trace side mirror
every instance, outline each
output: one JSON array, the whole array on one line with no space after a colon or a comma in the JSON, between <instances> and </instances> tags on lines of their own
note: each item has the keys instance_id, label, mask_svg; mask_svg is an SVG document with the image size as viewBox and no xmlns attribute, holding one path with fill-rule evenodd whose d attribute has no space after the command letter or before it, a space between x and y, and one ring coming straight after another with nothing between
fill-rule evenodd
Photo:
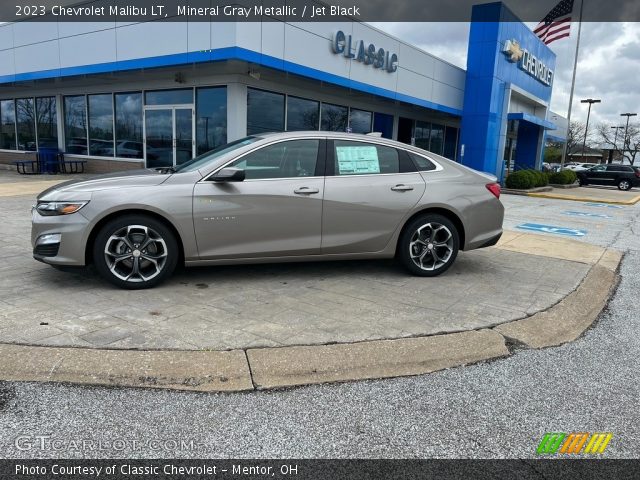
<instances>
[{"instance_id":1,"label":"side mirror","mask_svg":"<svg viewBox=\"0 0 640 480\"><path fill-rule=\"evenodd\" d=\"M209 178L216 182L240 182L245 180L245 170L241 169L230 167L222 169Z\"/></svg>"}]
</instances>

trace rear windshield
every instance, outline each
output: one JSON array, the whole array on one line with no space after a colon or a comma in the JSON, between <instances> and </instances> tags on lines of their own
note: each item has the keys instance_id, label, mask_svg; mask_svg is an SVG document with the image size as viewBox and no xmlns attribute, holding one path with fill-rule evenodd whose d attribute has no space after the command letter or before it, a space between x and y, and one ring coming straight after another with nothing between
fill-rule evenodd
<instances>
[{"instance_id":1,"label":"rear windshield","mask_svg":"<svg viewBox=\"0 0 640 480\"><path fill-rule=\"evenodd\" d=\"M196 157L180 165L175 167L175 172L187 172L197 170L218 158L232 151L253 143L261 139L261 137L254 136L250 136L220 146Z\"/></svg>"}]
</instances>

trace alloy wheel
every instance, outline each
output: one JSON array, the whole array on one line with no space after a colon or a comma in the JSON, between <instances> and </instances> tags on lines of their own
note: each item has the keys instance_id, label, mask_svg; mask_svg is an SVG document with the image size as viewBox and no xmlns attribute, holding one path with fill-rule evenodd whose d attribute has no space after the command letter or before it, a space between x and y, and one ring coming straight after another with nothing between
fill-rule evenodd
<instances>
[{"instance_id":1,"label":"alloy wheel","mask_svg":"<svg viewBox=\"0 0 640 480\"><path fill-rule=\"evenodd\" d=\"M454 241L452 233L446 226L435 222L430 222L419 227L412 236L409 245L409 254L411 259L417 267L423 270L430 271L435 271L447 264L454 250Z\"/></svg>"},{"instance_id":2,"label":"alloy wheel","mask_svg":"<svg viewBox=\"0 0 640 480\"><path fill-rule=\"evenodd\" d=\"M146 226L140 225L128 225L117 230L110 236L106 242L104 250L104 257L108 268L113 275L123 281L136 283L149 281L161 273L167 261L168 253L166 242L158 232Z\"/></svg>"}]
</instances>

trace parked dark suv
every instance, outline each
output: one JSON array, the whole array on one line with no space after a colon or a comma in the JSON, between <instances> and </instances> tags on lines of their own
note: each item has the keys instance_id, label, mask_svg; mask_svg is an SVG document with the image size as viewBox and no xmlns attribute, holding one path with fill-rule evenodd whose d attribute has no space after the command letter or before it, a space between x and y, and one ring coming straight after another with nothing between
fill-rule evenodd
<instances>
[{"instance_id":1,"label":"parked dark suv","mask_svg":"<svg viewBox=\"0 0 640 480\"><path fill-rule=\"evenodd\" d=\"M609 185L616 186L621 190L628 190L634 187L640 186L640 168L627 165L619 165L609 164L607 165L598 165L588 170L576 172L578 179L580 185Z\"/></svg>"}]
</instances>

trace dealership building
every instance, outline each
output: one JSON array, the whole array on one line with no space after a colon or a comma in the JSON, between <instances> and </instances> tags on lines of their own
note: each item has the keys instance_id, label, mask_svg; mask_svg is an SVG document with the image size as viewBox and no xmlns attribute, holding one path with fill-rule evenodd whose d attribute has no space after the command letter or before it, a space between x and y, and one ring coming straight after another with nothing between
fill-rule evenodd
<instances>
[{"instance_id":1,"label":"dealership building","mask_svg":"<svg viewBox=\"0 0 640 480\"><path fill-rule=\"evenodd\" d=\"M40 148L57 148L68 157L87 160L88 171L99 172L175 165L234 139L269 131L322 130L360 133L379 132L385 137L412 144L504 179L505 166L540 167L545 138L563 139L567 121L549 111L556 55L501 3L489 3L473 7L466 71L362 22L289 23L277 21L249 22L45 22L17 22L0 25L0 165L32 158Z\"/></svg>"}]
</instances>

